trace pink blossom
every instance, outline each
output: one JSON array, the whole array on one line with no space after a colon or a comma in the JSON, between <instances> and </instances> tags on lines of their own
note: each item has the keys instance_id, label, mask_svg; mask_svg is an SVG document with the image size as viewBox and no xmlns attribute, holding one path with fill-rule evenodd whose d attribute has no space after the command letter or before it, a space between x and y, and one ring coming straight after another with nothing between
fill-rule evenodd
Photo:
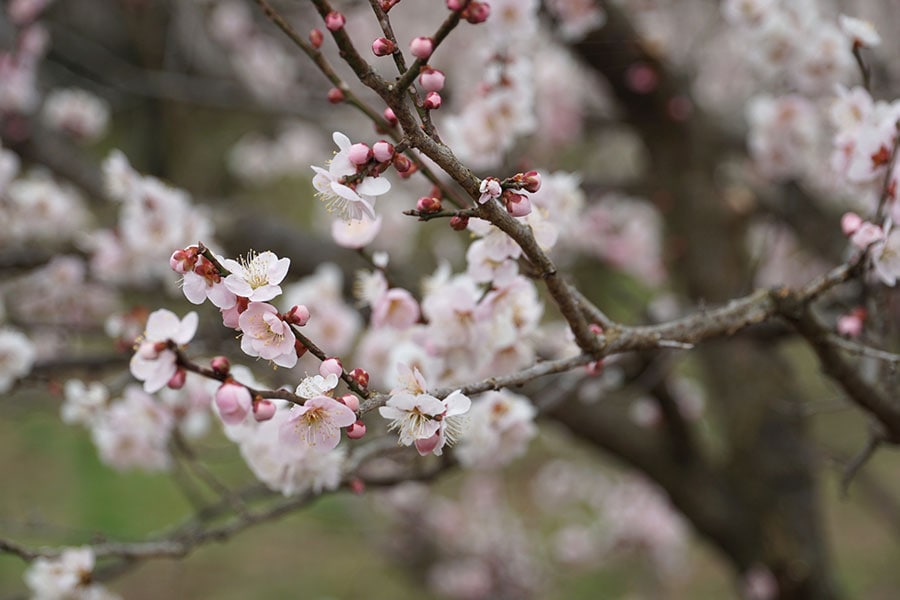
<instances>
[{"instance_id":1,"label":"pink blossom","mask_svg":"<svg viewBox=\"0 0 900 600\"><path fill-rule=\"evenodd\" d=\"M392 288L380 297L372 307L372 325L377 328L388 325L397 329L407 329L417 323L420 317L420 311L418 303L409 291L401 288Z\"/></svg>"},{"instance_id":2,"label":"pink blossom","mask_svg":"<svg viewBox=\"0 0 900 600\"><path fill-rule=\"evenodd\" d=\"M487 177L481 181L479 188L481 195L478 201L481 205L489 200L499 198L503 191L499 179L492 177Z\"/></svg>"},{"instance_id":3,"label":"pink blossom","mask_svg":"<svg viewBox=\"0 0 900 600\"><path fill-rule=\"evenodd\" d=\"M362 248L370 244L376 237L380 231L382 224L382 218L380 215L373 220L368 218L347 220L338 219L332 222L331 229L332 238L336 244L342 247L356 249Z\"/></svg>"},{"instance_id":4,"label":"pink blossom","mask_svg":"<svg viewBox=\"0 0 900 600\"><path fill-rule=\"evenodd\" d=\"M186 298L193 304L202 304L207 298L217 307L221 309L228 309L234 307L236 300L236 294L226 287L217 267L204 257L200 256L195 266L184 274L182 285L182 290ZM224 259L217 257L220 262Z\"/></svg>"},{"instance_id":5,"label":"pink blossom","mask_svg":"<svg viewBox=\"0 0 900 600\"><path fill-rule=\"evenodd\" d=\"M302 406L297 406L292 409L289 419L281 426L279 437L282 442L292 444L298 441L304 442L311 448L320 452L326 452L335 448L340 441L340 428L352 426L357 420L356 414L348 407L332 398L325 396L317 396L307 400Z\"/></svg>"},{"instance_id":6,"label":"pink blossom","mask_svg":"<svg viewBox=\"0 0 900 600\"><path fill-rule=\"evenodd\" d=\"M183 346L190 342L197 330L198 318L196 312L190 312L181 320L173 313L165 309L160 309L150 314L142 340L130 363L130 370L137 379L144 381L144 390L150 394L163 388L175 374L177 369L176 361L177 357L171 346Z\"/></svg>"},{"instance_id":7,"label":"pink blossom","mask_svg":"<svg viewBox=\"0 0 900 600\"><path fill-rule=\"evenodd\" d=\"M900 228L893 228L884 240L877 243L872 249L871 253L873 260L875 271L882 282L889 286L893 286L900 277Z\"/></svg>"},{"instance_id":8,"label":"pink blossom","mask_svg":"<svg viewBox=\"0 0 900 600\"><path fill-rule=\"evenodd\" d=\"M847 236L853 235L860 227L863 223L863 219L857 214L853 212L846 212L841 219L841 224L842 232Z\"/></svg>"},{"instance_id":9,"label":"pink blossom","mask_svg":"<svg viewBox=\"0 0 900 600\"><path fill-rule=\"evenodd\" d=\"M275 307L263 302L250 302L246 311L240 314L238 321L243 335L241 339L241 349L249 356L257 356L274 362L278 365L288 368L293 367L297 361L297 354L295 348L295 336L289 325L282 320Z\"/></svg>"},{"instance_id":10,"label":"pink blossom","mask_svg":"<svg viewBox=\"0 0 900 600\"><path fill-rule=\"evenodd\" d=\"M884 233L881 227L865 220L851 236L851 242L860 249L865 249L871 244L884 239Z\"/></svg>"},{"instance_id":11,"label":"pink blossom","mask_svg":"<svg viewBox=\"0 0 900 600\"><path fill-rule=\"evenodd\" d=\"M358 183L349 183L348 178L357 174L357 167L350 159L351 144L349 138L340 132L334 132L333 139L340 150L332 159L328 165L328 171L317 166L312 167L316 174L313 179L313 184L329 211L338 213L344 220L361 220L364 216L375 220L374 206L376 197L390 191L390 182L383 177L374 177L368 176Z\"/></svg>"},{"instance_id":12,"label":"pink blossom","mask_svg":"<svg viewBox=\"0 0 900 600\"><path fill-rule=\"evenodd\" d=\"M246 416L252 407L252 398L250 392L246 387L228 379L218 388L215 394L215 403L219 414L223 422L228 425L237 425L244 421Z\"/></svg>"},{"instance_id":13,"label":"pink blossom","mask_svg":"<svg viewBox=\"0 0 900 600\"><path fill-rule=\"evenodd\" d=\"M222 265L231 273L224 280L225 286L235 295L248 298L251 302L266 302L281 294L282 290L279 285L287 274L290 264L290 258L278 258L273 252L266 251L259 254L252 253L238 261L227 259L223 260Z\"/></svg>"}]
</instances>

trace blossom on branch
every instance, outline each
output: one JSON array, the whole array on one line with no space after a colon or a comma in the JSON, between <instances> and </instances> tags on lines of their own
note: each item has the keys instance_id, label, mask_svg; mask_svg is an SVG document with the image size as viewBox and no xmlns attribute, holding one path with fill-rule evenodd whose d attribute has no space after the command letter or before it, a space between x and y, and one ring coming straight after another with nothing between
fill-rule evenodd
<instances>
[{"instance_id":1,"label":"blossom on branch","mask_svg":"<svg viewBox=\"0 0 900 600\"><path fill-rule=\"evenodd\" d=\"M374 177L364 174L358 174L358 166L351 161L350 156L352 145L348 137L342 133L334 132L333 139L339 150L328 164L328 170L315 166L311 166L316 173L312 183L329 211L335 213L345 220L375 219L374 205L377 197L389 191L391 186L389 181L382 177Z\"/></svg>"},{"instance_id":2,"label":"blossom on branch","mask_svg":"<svg viewBox=\"0 0 900 600\"><path fill-rule=\"evenodd\" d=\"M327 396L316 396L308 400L301 406L295 406L292 410L289 418L282 426L280 430L280 440L285 443L295 444L299 441L304 443L317 452L326 452L335 448L340 441L340 429L355 424L357 417L353 410L342 403Z\"/></svg>"},{"instance_id":3,"label":"blossom on branch","mask_svg":"<svg viewBox=\"0 0 900 600\"><path fill-rule=\"evenodd\" d=\"M263 302L250 302L246 310L240 314L238 321L240 329L243 333L241 340L241 348L247 355L272 360L275 364L288 368L295 366L297 361L297 354L295 348L296 337L290 327L273 306Z\"/></svg>"},{"instance_id":4,"label":"blossom on branch","mask_svg":"<svg viewBox=\"0 0 900 600\"><path fill-rule=\"evenodd\" d=\"M150 394L163 388L177 372L175 347L188 344L195 334L199 319L195 312L190 312L181 320L173 313L166 309L160 309L150 314L143 337L131 359L130 366L131 373L138 379L144 382L144 390Z\"/></svg>"}]
</instances>

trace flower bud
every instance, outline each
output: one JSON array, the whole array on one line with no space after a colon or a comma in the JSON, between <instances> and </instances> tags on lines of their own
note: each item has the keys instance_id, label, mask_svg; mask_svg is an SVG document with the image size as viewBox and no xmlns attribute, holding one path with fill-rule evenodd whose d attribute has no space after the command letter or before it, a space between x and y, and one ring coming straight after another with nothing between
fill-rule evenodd
<instances>
[{"instance_id":1,"label":"flower bud","mask_svg":"<svg viewBox=\"0 0 900 600\"><path fill-rule=\"evenodd\" d=\"M392 7L398 4L400 0L381 0L380 4L382 9L385 13L389 12Z\"/></svg>"},{"instance_id":2,"label":"flower bud","mask_svg":"<svg viewBox=\"0 0 900 600\"><path fill-rule=\"evenodd\" d=\"M361 419L356 421L347 428L347 437L350 439L359 439L363 437L366 433L366 426Z\"/></svg>"},{"instance_id":3,"label":"flower bud","mask_svg":"<svg viewBox=\"0 0 900 600\"><path fill-rule=\"evenodd\" d=\"M421 69L419 79L419 83L424 90L428 92L435 92L439 91L444 87L445 79L445 75L439 70L426 66Z\"/></svg>"},{"instance_id":4,"label":"flower bud","mask_svg":"<svg viewBox=\"0 0 900 600\"><path fill-rule=\"evenodd\" d=\"M853 212L846 212L841 219L841 227L845 236L849 236L856 232L859 229L863 222L862 218L857 214Z\"/></svg>"},{"instance_id":5,"label":"flower bud","mask_svg":"<svg viewBox=\"0 0 900 600\"><path fill-rule=\"evenodd\" d=\"M456 231L462 231L466 229L468 225L469 221L469 217L464 215L456 215L450 218L450 227Z\"/></svg>"},{"instance_id":6,"label":"flower bud","mask_svg":"<svg viewBox=\"0 0 900 600\"><path fill-rule=\"evenodd\" d=\"M346 394L337 399L342 403L355 412L359 410L360 403L359 402L359 398L354 394Z\"/></svg>"},{"instance_id":7,"label":"flower bud","mask_svg":"<svg viewBox=\"0 0 900 600\"><path fill-rule=\"evenodd\" d=\"M252 399L249 390L245 387L229 379L218 388L215 394L215 403L223 422L229 425L235 425L241 423L251 408L252 404Z\"/></svg>"},{"instance_id":8,"label":"flower bud","mask_svg":"<svg viewBox=\"0 0 900 600\"><path fill-rule=\"evenodd\" d=\"M453 11L458 11L462 9L466 4L466 0L446 0L447 8Z\"/></svg>"},{"instance_id":9,"label":"flower bud","mask_svg":"<svg viewBox=\"0 0 900 600\"><path fill-rule=\"evenodd\" d=\"M417 202L416 208L419 213L429 214L440 211L442 207L440 198L422 197Z\"/></svg>"},{"instance_id":10,"label":"flower bud","mask_svg":"<svg viewBox=\"0 0 900 600\"><path fill-rule=\"evenodd\" d=\"M536 171L532 170L525 173L522 178L524 190L533 193L539 191L541 184L541 175Z\"/></svg>"},{"instance_id":11,"label":"flower bud","mask_svg":"<svg viewBox=\"0 0 900 600\"><path fill-rule=\"evenodd\" d=\"M269 420L274 417L276 410L275 404L269 400L261 399L253 404L253 416L257 422L261 422Z\"/></svg>"},{"instance_id":12,"label":"flower bud","mask_svg":"<svg viewBox=\"0 0 900 600\"><path fill-rule=\"evenodd\" d=\"M388 107L383 111L383 115L386 121L392 126L396 126L398 122L397 118L393 110Z\"/></svg>"},{"instance_id":13,"label":"flower bud","mask_svg":"<svg viewBox=\"0 0 900 600\"><path fill-rule=\"evenodd\" d=\"M309 40L312 47L316 49L320 48L324 40L323 34L321 30L317 29L312 29L309 34Z\"/></svg>"},{"instance_id":14,"label":"flower bud","mask_svg":"<svg viewBox=\"0 0 900 600\"><path fill-rule=\"evenodd\" d=\"M461 16L471 24L478 24L487 20L490 15L490 5L485 2L480 2L474 0L468 4L461 14Z\"/></svg>"},{"instance_id":15,"label":"flower bud","mask_svg":"<svg viewBox=\"0 0 900 600\"><path fill-rule=\"evenodd\" d=\"M385 140L382 140L375 143L372 147L373 156L376 161L380 163L388 162L393 158L395 150L393 145Z\"/></svg>"},{"instance_id":16,"label":"flower bud","mask_svg":"<svg viewBox=\"0 0 900 600\"><path fill-rule=\"evenodd\" d=\"M306 325L310 318L310 313L308 309L305 305L294 305L284 317L284 320L291 324L301 327Z\"/></svg>"},{"instance_id":17,"label":"flower bud","mask_svg":"<svg viewBox=\"0 0 900 600\"><path fill-rule=\"evenodd\" d=\"M319 374L323 377L327 377L332 374L337 375L339 378L343 373L343 368L339 358L328 358L319 365Z\"/></svg>"},{"instance_id":18,"label":"flower bud","mask_svg":"<svg viewBox=\"0 0 900 600\"><path fill-rule=\"evenodd\" d=\"M180 367L178 367L167 383L167 387L174 390L178 390L182 388L186 381L186 370Z\"/></svg>"},{"instance_id":19,"label":"flower bud","mask_svg":"<svg viewBox=\"0 0 900 600\"><path fill-rule=\"evenodd\" d=\"M402 154L396 154L393 158L392 163L397 172L402 174L408 172L412 166L412 162L409 158Z\"/></svg>"},{"instance_id":20,"label":"flower bud","mask_svg":"<svg viewBox=\"0 0 900 600\"><path fill-rule=\"evenodd\" d=\"M525 195L507 191L503 194L503 198L506 203L506 207L509 213L515 217L523 217L529 215L532 209L530 199Z\"/></svg>"},{"instance_id":21,"label":"flower bud","mask_svg":"<svg viewBox=\"0 0 900 600\"><path fill-rule=\"evenodd\" d=\"M371 149L365 143L358 143L351 146L348 152L348 159L355 165L360 166L369 162L373 154Z\"/></svg>"},{"instance_id":22,"label":"flower bud","mask_svg":"<svg viewBox=\"0 0 900 600\"><path fill-rule=\"evenodd\" d=\"M386 56L394 53L397 49L396 44L392 41L384 37L380 37L375 40L372 45L372 51L377 56Z\"/></svg>"},{"instance_id":23,"label":"flower bud","mask_svg":"<svg viewBox=\"0 0 900 600\"><path fill-rule=\"evenodd\" d=\"M362 389L367 389L369 382L369 376L368 372L363 369L359 368L354 368L349 374L350 378L354 380Z\"/></svg>"},{"instance_id":24,"label":"flower bud","mask_svg":"<svg viewBox=\"0 0 900 600\"><path fill-rule=\"evenodd\" d=\"M330 31L334 32L343 28L345 24L346 20L343 14L337 11L331 11L326 15L325 20L326 28Z\"/></svg>"},{"instance_id":25,"label":"flower bud","mask_svg":"<svg viewBox=\"0 0 900 600\"><path fill-rule=\"evenodd\" d=\"M429 92L426 97L423 103L423 107L427 110L434 110L440 108L442 100L440 95L436 92Z\"/></svg>"},{"instance_id":26,"label":"flower bud","mask_svg":"<svg viewBox=\"0 0 900 600\"><path fill-rule=\"evenodd\" d=\"M432 39L428 37L415 37L410 44L410 53L416 58L424 61L430 57L434 49L434 43Z\"/></svg>"},{"instance_id":27,"label":"flower bud","mask_svg":"<svg viewBox=\"0 0 900 600\"><path fill-rule=\"evenodd\" d=\"M328 92L327 97L328 101L333 104L337 104L343 102L345 98L343 91L336 87L332 87Z\"/></svg>"},{"instance_id":28,"label":"flower bud","mask_svg":"<svg viewBox=\"0 0 900 600\"><path fill-rule=\"evenodd\" d=\"M213 371L218 374L223 375L227 375L230 370L230 362L226 357L222 356L217 356L210 360L210 365Z\"/></svg>"},{"instance_id":29,"label":"flower bud","mask_svg":"<svg viewBox=\"0 0 900 600\"><path fill-rule=\"evenodd\" d=\"M176 250L170 258L170 266L176 273L183 274L188 272L193 269L197 261L199 255L197 246L191 246L184 249Z\"/></svg>"}]
</instances>

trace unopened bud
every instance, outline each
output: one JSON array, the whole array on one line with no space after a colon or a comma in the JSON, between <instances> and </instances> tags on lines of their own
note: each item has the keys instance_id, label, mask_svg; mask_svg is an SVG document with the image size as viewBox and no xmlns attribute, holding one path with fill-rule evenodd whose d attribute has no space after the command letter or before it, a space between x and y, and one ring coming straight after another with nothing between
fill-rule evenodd
<instances>
[{"instance_id":1,"label":"unopened bud","mask_svg":"<svg viewBox=\"0 0 900 600\"><path fill-rule=\"evenodd\" d=\"M426 66L420 71L419 82L423 89L428 92L435 92L439 91L444 87L445 79L445 75L439 70Z\"/></svg>"},{"instance_id":2,"label":"unopened bud","mask_svg":"<svg viewBox=\"0 0 900 600\"><path fill-rule=\"evenodd\" d=\"M335 104L341 103L345 100L345 96L342 90L336 87L333 87L328 91L327 98L330 103Z\"/></svg>"},{"instance_id":3,"label":"unopened bud","mask_svg":"<svg viewBox=\"0 0 900 600\"><path fill-rule=\"evenodd\" d=\"M490 15L490 5L485 2L480 2L474 0L468 4L461 14L461 16L471 24L478 24L487 20Z\"/></svg>"},{"instance_id":4,"label":"unopened bud","mask_svg":"<svg viewBox=\"0 0 900 600\"><path fill-rule=\"evenodd\" d=\"M523 189L531 193L539 191L541 184L541 175L536 171L532 170L525 173L522 177L523 185Z\"/></svg>"},{"instance_id":5,"label":"unopened bud","mask_svg":"<svg viewBox=\"0 0 900 600\"><path fill-rule=\"evenodd\" d=\"M346 394L337 399L342 403L355 412L359 410L360 402L359 404L359 399L356 395L352 394Z\"/></svg>"},{"instance_id":6,"label":"unopened bud","mask_svg":"<svg viewBox=\"0 0 900 600\"><path fill-rule=\"evenodd\" d=\"M435 110L440 108L442 101L441 96L436 92L429 92L426 97L423 103L423 107L427 110Z\"/></svg>"},{"instance_id":7,"label":"unopened bud","mask_svg":"<svg viewBox=\"0 0 900 600\"><path fill-rule=\"evenodd\" d=\"M302 327L306 325L310 318L310 313L308 309L305 305L294 305L284 316L284 320L291 324Z\"/></svg>"},{"instance_id":8,"label":"unopened bud","mask_svg":"<svg viewBox=\"0 0 900 600\"><path fill-rule=\"evenodd\" d=\"M434 43L432 39L428 37L415 37L410 44L410 51L413 56L423 61L428 59L434 51Z\"/></svg>"},{"instance_id":9,"label":"unopened bud","mask_svg":"<svg viewBox=\"0 0 900 600\"><path fill-rule=\"evenodd\" d=\"M397 126L398 120L393 110L388 107L383 111L383 115L386 121L392 126Z\"/></svg>"},{"instance_id":10,"label":"unopened bud","mask_svg":"<svg viewBox=\"0 0 900 600\"><path fill-rule=\"evenodd\" d=\"M377 56L386 56L391 54L396 51L397 48L394 42L384 37L380 37L375 40L372 45L372 51Z\"/></svg>"},{"instance_id":11,"label":"unopened bud","mask_svg":"<svg viewBox=\"0 0 900 600\"><path fill-rule=\"evenodd\" d=\"M408 172L412 166L412 162L409 158L402 154L396 154L393 158L392 163L397 172L402 174Z\"/></svg>"},{"instance_id":12,"label":"unopened bud","mask_svg":"<svg viewBox=\"0 0 900 600\"><path fill-rule=\"evenodd\" d=\"M462 231L466 229L468 225L469 221L469 217L464 215L456 215L450 218L450 227L457 231Z\"/></svg>"},{"instance_id":13,"label":"unopened bud","mask_svg":"<svg viewBox=\"0 0 900 600\"><path fill-rule=\"evenodd\" d=\"M372 149L363 143L358 143L351 146L348 152L348 159L354 164L358 166L363 165L369 162L373 155Z\"/></svg>"},{"instance_id":14,"label":"unopened bud","mask_svg":"<svg viewBox=\"0 0 900 600\"><path fill-rule=\"evenodd\" d=\"M194 268L198 258L198 250L197 246L191 246L184 249L176 250L170 258L170 267L176 272L182 274L189 272Z\"/></svg>"},{"instance_id":15,"label":"unopened bud","mask_svg":"<svg viewBox=\"0 0 900 600\"><path fill-rule=\"evenodd\" d=\"M211 367L214 372L220 375L227 375L230 370L230 362L226 357L222 356L216 356L210 362Z\"/></svg>"},{"instance_id":16,"label":"unopened bud","mask_svg":"<svg viewBox=\"0 0 900 600\"><path fill-rule=\"evenodd\" d=\"M368 387L369 381L369 376L368 372L363 369L359 368L354 368L349 374L350 378L354 380L360 388L365 389Z\"/></svg>"},{"instance_id":17,"label":"unopened bud","mask_svg":"<svg viewBox=\"0 0 900 600\"><path fill-rule=\"evenodd\" d=\"M321 363L319 369L319 374L323 377L327 377L332 374L337 375L339 378L343 373L343 368L339 358L328 358Z\"/></svg>"},{"instance_id":18,"label":"unopened bud","mask_svg":"<svg viewBox=\"0 0 900 600\"><path fill-rule=\"evenodd\" d=\"M530 199L526 196L522 194L519 194L506 190L502 197L506 204L507 211L514 217L523 217L528 215L532 210Z\"/></svg>"},{"instance_id":19,"label":"unopened bud","mask_svg":"<svg viewBox=\"0 0 900 600\"><path fill-rule=\"evenodd\" d=\"M186 381L186 370L180 367L178 367L167 383L167 387L174 390L178 390L182 388Z\"/></svg>"},{"instance_id":20,"label":"unopened bud","mask_svg":"<svg viewBox=\"0 0 900 600\"><path fill-rule=\"evenodd\" d=\"M253 403L253 415L256 421L261 422L269 420L274 417L276 410L276 405L268 400L262 399Z\"/></svg>"},{"instance_id":21,"label":"unopened bud","mask_svg":"<svg viewBox=\"0 0 900 600\"><path fill-rule=\"evenodd\" d=\"M426 214L434 213L440 211L442 207L440 198L422 197L417 202L416 208L418 212Z\"/></svg>"},{"instance_id":22,"label":"unopened bud","mask_svg":"<svg viewBox=\"0 0 900 600\"><path fill-rule=\"evenodd\" d=\"M324 37L322 31L318 29L312 29L309 34L309 40L312 47L316 49L320 48L324 40Z\"/></svg>"},{"instance_id":23,"label":"unopened bud","mask_svg":"<svg viewBox=\"0 0 900 600\"><path fill-rule=\"evenodd\" d=\"M326 28L330 31L334 32L343 28L345 24L346 20L343 14L337 11L331 11L326 15L325 20Z\"/></svg>"},{"instance_id":24,"label":"unopened bud","mask_svg":"<svg viewBox=\"0 0 900 600\"><path fill-rule=\"evenodd\" d=\"M862 218L857 214L853 212L846 212L841 219L841 227L845 236L849 236L856 232L859 229L863 222Z\"/></svg>"},{"instance_id":25,"label":"unopened bud","mask_svg":"<svg viewBox=\"0 0 900 600\"><path fill-rule=\"evenodd\" d=\"M366 433L366 426L361 419L356 421L347 428L347 437L350 439L359 439L363 437Z\"/></svg>"},{"instance_id":26,"label":"unopened bud","mask_svg":"<svg viewBox=\"0 0 900 600\"><path fill-rule=\"evenodd\" d=\"M446 0L447 8L453 11L458 11L462 9L466 4L466 0Z\"/></svg>"},{"instance_id":27,"label":"unopened bud","mask_svg":"<svg viewBox=\"0 0 900 600\"><path fill-rule=\"evenodd\" d=\"M375 143L372 147L373 156L376 161L380 163L386 162L392 160L395 151L393 145L386 141L382 140Z\"/></svg>"}]
</instances>

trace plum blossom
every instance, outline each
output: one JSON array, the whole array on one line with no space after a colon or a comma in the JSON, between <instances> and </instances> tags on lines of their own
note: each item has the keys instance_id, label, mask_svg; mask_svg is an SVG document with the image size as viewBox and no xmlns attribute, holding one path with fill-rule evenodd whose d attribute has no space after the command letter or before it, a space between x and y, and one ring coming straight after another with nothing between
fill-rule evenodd
<instances>
[{"instance_id":1,"label":"plum blossom","mask_svg":"<svg viewBox=\"0 0 900 600\"><path fill-rule=\"evenodd\" d=\"M376 218L374 207L377 196L387 193L390 189L390 183L386 178L366 176L359 182L352 180L357 174L357 165L353 164L349 157L352 145L348 137L342 133L336 131L333 135L333 140L340 150L328 164L328 170L316 166L312 167L316 174L312 180L321 200L325 203L328 210L337 214L345 220L360 220L366 217L372 220Z\"/></svg>"},{"instance_id":2,"label":"plum blossom","mask_svg":"<svg viewBox=\"0 0 900 600\"><path fill-rule=\"evenodd\" d=\"M309 399L301 406L294 406L288 419L280 428L280 440L286 443L295 443L301 441L317 452L326 452L335 448L340 441L340 428L352 425L356 422L357 417L353 410L342 403L327 396L316 396Z\"/></svg>"},{"instance_id":3,"label":"plum blossom","mask_svg":"<svg viewBox=\"0 0 900 600\"><path fill-rule=\"evenodd\" d=\"M174 425L174 417L170 410L135 384L125 387L123 399L114 402L91 425L92 438L102 461L116 469L121 470L139 468L150 471L158 471L167 469L170 463L168 444Z\"/></svg>"},{"instance_id":4,"label":"plum blossom","mask_svg":"<svg viewBox=\"0 0 900 600\"><path fill-rule=\"evenodd\" d=\"M505 390L483 393L472 405L469 427L461 438L455 454L464 466L483 468L494 468L503 466L525 453L529 442L538 432L533 420L538 412L527 398Z\"/></svg>"},{"instance_id":5,"label":"plum blossom","mask_svg":"<svg viewBox=\"0 0 900 600\"><path fill-rule=\"evenodd\" d=\"M227 287L219 271L215 264L202 255L197 255L194 266L183 273L182 290L185 296L191 303L199 305L208 299L218 308L227 310L235 306L236 300L236 294ZM224 260L222 256L214 255L221 265ZM174 260L178 252L172 256Z\"/></svg>"},{"instance_id":6,"label":"plum blossom","mask_svg":"<svg viewBox=\"0 0 900 600\"><path fill-rule=\"evenodd\" d=\"M418 303L409 291L401 288L391 288L379 297L372 306L372 326L378 328L388 325L397 329L407 329L413 326L420 319L420 311Z\"/></svg>"},{"instance_id":7,"label":"plum blossom","mask_svg":"<svg viewBox=\"0 0 900 600\"><path fill-rule=\"evenodd\" d=\"M872 23L867 21L841 14L838 19L841 31L856 45L872 48L881 44L881 38Z\"/></svg>"},{"instance_id":8,"label":"plum blossom","mask_svg":"<svg viewBox=\"0 0 900 600\"><path fill-rule=\"evenodd\" d=\"M271 360L280 366L291 368L297 364L297 354L295 348L296 338L288 323L283 320L276 309L271 305L261 302L249 302L247 309L238 318L239 326L243 334L241 341L241 348L247 355Z\"/></svg>"},{"instance_id":9,"label":"plum blossom","mask_svg":"<svg viewBox=\"0 0 900 600\"><path fill-rule=\"evenodd\" d=\"M84 90L76 89L57 89L49 93L44 103L42 111L42 118L45 124L51 129L63 132L80 141L90 142L97 139L103 135L108 125L110 109L106 101Z\"/></svg>"},{"instance_id":10,"label":"plum blossom","mask_svg":"<svg viewBox=\"0 0 900 600\"><path fill-rule=\"evenodd\" d=\"M56 558L37 557L25 573L24 580L31 592L33 600L63 600L68 599L101 600L114 600L120 597L110 592L102 585L90 581L95 565L95 553L90 547L81 547L77 548L67 548Z\"/></svg>"},{"instance_id":11,"label":"plum blossom","mask_svg":"<svg viewBox=\"0 0 900 600\"><path fill-rule=\"evenodd\" d=\"M872 249L871 254L873 258L875 272L881 281L889 286L894 286L898 278L900 278L900 228L894 228L890 232L882 241L877 243Z\"/></svg>"},{"instance_id":12,"label":"plum blossom","mask_svg":"<svg viewBox=\"0 0 900 600\"><path fill-rule=\"evenodd\" d=\"M378 234L381 228L382 218L380 215L376 219L344 220L336 220L332 222L331 229L331 235L336 244L342 247L354 249L363 248L372 242Z\"/></svg>"},{"instance_id":13,"label":"plum blossom","mask_svg":"<svg viewBox=\"0 0 900 600\"><path fill-rule=\"evenodd\" d=\"M232 425L240 424L251 410L253 400L249 390L244 386L237 383L233 380L226 380L218 389L215 394L215 404L220 417L225 424Z\"/></svg>"},{"instance_id":14,"label":"plum blossom","mask_svg":"<svg viewBox=\"0 0 900 600\"><path fill-rule=\"evenodd\" d=\"M401 363L398 367L402 387L393 390L391 398L379 410L380 415L390 421L389 428L398 432L400 445L415 445L420 454L424 455L432 452L437 455L441 455L443 446L455 443L463 431L466 420L461 416L469 411L472 402L458 389L441 400L426 392L427 384L418 368L411 368Z\"/></svg>"},{"instance_id":15,"label":"plum blossom","mask_svg":"<svg viewBox=\"0 0 900 600\"><path fill-rule=\"evenodd\" d=\"M235 295L248 298L252 302L266 302L281 294L282 290L279 285L286 275L290 265L290 258L279 258L269 250L259 254L251 253L239 262L231 259L223 259L222 264L230 273L224 280L225 286Z\"/></svg>"},{"instance_id":16,"label":"plum blossom","mask_svg":"<svg viewBox=\"0 0 900 600\"><path fill-rule=\"evenodd\" d=\"M77 379L69 379L64 386L65 401L61 408L61 419L68 424L77 424L89 425L96 420L106 407L109 399L109 390L100 382L93 382L89 384Z\"/></svg>"},{"instance_id":17,"label":"plum blossom","mask_svg":"<svg viewBox=\"0 0 900 600\"><path fill-rule=\"evenodd\" d=\"M337 386L339 381L339 376L335 373L330 373L324 376L321 374L304 378L296 388L296 394L304 398L310 399L314 397L330 395Z\"/></svg>"},{"instance_id":18,"label":"plum blossom","mask_svg":"<svg viewBox=\"0 0 900 600\"><path fill-rule=\"evenodd\" d=\"M4 393L12 388L14 382L30 372L36 357L36 349L31 340L19 331L9 328L0 328L0 393Z\"/></svg>"},{"instance_id":19,"label":"plum blossom","mask_svg":"<svg viewBox=\"0 0 900 600\"><path fill-rule=\"evenodd\" d=\"M150 314L143 337L131 359L130 366L131 373L138 379L144 382L144 390L150 394L163 388L177 371L175 346L183 346L189 343L195 334L199 319L195 312L190 312L181 320L173 313L166 309L160 309Z\"/></svg>"}]
</instances>

